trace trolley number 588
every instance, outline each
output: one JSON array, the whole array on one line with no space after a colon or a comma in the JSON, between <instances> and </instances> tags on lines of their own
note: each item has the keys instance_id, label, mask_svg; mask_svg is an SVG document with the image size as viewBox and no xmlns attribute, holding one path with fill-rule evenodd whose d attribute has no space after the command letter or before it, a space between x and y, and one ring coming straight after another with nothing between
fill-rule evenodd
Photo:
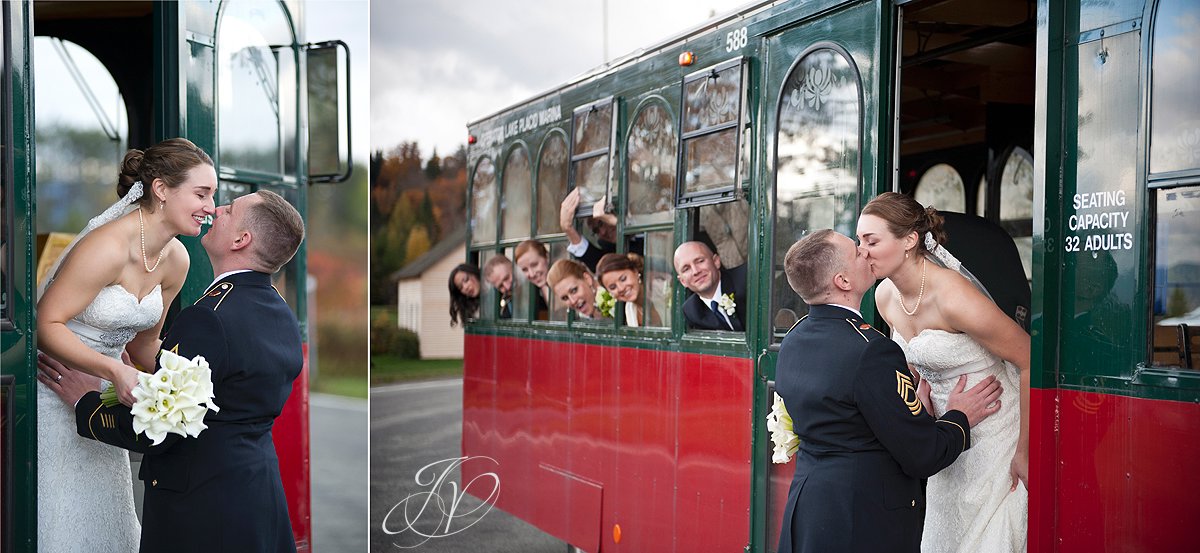
<instances>
[{"instance_id":1,"label":"trolley number 588","mask_svg":"<svg viewBox=\"0 0 1200 553\"><path fill-rule=\"evenodd\" d=\"M731 52L742 49L747 45L748 39L748 34L746 26L739 29L736 29L727 33L725 43L727 52Z\"/></svg>"}]
</instances>

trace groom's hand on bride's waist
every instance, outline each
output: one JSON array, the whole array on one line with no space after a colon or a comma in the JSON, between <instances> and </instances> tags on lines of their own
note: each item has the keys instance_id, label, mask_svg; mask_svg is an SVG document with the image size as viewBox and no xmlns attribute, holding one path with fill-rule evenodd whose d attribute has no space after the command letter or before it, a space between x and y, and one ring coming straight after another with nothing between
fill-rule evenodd
<instances>
[{"instance_id":1,"label":"groom's hand on bride's waist","mask_svg":"<svg viewBox=\"0 0 1200 553\"><path fill-rule=\"evenodd\" d=\"M89 392L99 390L100 378L70 368L53 358L39 351L38 356L38 371L37 378L50 389L55 392L66 405L73 408L82 396Z\"/></svg>"},{"instance_id":2,"label":"groom's hand on bride's waist","mask_svg":"<svg viewBox=\"0 0 1200 553\"><path fill-rule=\"evenodd\" d=\"M994 376L989 376L983 379L969 390L964 391L967 379L965 375L959 377L957 384L949 395L947 402L947 410L957 410L966 415L969 425L973 427L984 419L999 411L1001 404L1000 399L1003 389L1001 385Z\"/></svg>"}]
</instances>

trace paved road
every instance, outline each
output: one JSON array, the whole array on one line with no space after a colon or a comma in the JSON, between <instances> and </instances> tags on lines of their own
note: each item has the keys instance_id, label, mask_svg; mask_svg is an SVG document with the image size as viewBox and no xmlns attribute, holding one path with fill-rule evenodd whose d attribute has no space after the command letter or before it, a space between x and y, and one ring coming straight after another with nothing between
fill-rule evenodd
<instances>
[{"instance_id":1,"label":"paved road","mask_svg":"<svg viewBox=\"0 0 1200 553\"><path fill-rule=\"evenodd\" d=\"M430 489L416 485L415 476L423 466L445 459L458 458L461 454L461 425L462 381L455 379L406 384L371 389L371 438L370 461L371 477L370 490L371 498L369 532L372 553L384 553L410 551L434 553L565 553L567 544L544 533L538 529L497 509L490 510L475 524L456 534L423 541L410 530L400 532L406 526L403 508L392 509L406 498ZM446 525L432 508L419 516L421 496L416 496L408 511L417 521L416 527L430 534L433 527ZM464 513L482 505L474 496L466 495L453 512ZM446 485L439 494L448 509L452 498L452 488ZM460 481L459 472L455 469L450 477L455 483ZM454 527L473 518L464 517L453 521ZM384 519L392 535L384 531Z\"/></svg>"},{"instance_id":2,"label":"paved road","mask_svg":"<svg viewBox=\"0 0 1200 553\"><path fill-rule=\"evenodd\" d=\"M367 551L367 530L366 526L368 493L367 459L368 453L367 400L313 393L310 397L310 450L312 498L313 553L358 553Z\"/></svg>"}]
</instances>

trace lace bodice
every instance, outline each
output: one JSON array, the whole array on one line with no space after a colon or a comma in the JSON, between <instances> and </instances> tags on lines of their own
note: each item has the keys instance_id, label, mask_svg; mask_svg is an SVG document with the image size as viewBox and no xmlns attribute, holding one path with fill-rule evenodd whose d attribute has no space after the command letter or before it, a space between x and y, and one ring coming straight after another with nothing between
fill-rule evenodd
<instances>
[{"instance_id":1,"label":"lace bodice","mask_svg":"<svg viewBox=\"0 0 1200 553\"><path fill-rule=\"evenodd\" d=\"M968 335L935 329L925 329L908 341L895 332L892 337L902 348L908 361L930 385L930 398L937 413L945 413L949 395L961 375L967 375L966 388L993 374L1004 388L1000 411L971 428L971 447L951 465L929 479L927 489L927 510L922 540L922 553L1019 553L1026 550L1027 492L1022 485L1010 493L1009 463L1015 453L1020 427L1019 377L1015 367L999 359Z\"/></svg>"},{"instance_id":2,"label":"lace bodice","mask_svg":"<svg viewBox=\"0 0 1200 553\"><path fill-rule=\"evenodd\" d=\"M120 553L135 553L138 549L140 526L135 514L129 458L124 450L77 436L74 410L61 402L49 388L39 383L37 397L38 419L38 552L47 553L87 549ZM140 299L120 285L114 284L101 289L91 303L66 325L88 348L117 359L136 334L157 324L164 310L161 285Z\"/></svg>"},{"instance_id":3,"label":"lace bodice","mask_svg":"<svg viewBox=\"0 0 1200 553\"><path fill-rule=\"evenodd\" d=\"M93 301L78 315L66 324L89 348L110 357L119 358L122 351L138 332L153 327L160 319L164 308L160 284L140 300L121 285L113 284L101 289Z\"/></svg>"},{"instance_id":4,"label":"lace bodice","mask_svg":"<svg viewBox=\"0 0 1200 553\"><path fill-rule=\"evenodd\" d=\"M979 371L996 364L999 360L967 334L950 332L938 329L924 329L908 342L898 333L893 332L893 338L901 347L908 362L926 379L932 383L947 380L961 375Z\"/></svg>"}]
</instances>

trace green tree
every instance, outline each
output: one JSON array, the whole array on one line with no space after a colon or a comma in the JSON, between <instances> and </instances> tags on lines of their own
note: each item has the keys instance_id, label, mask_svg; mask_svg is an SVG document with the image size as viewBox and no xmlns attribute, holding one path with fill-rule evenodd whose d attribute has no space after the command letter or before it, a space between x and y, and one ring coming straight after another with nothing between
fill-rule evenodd
<instances>
[{"instance_id":1,"label":"green tree","mask_svg":"<svg viewBox=\"0 0 1200 553\"><path fill-rule=\"evenodd\" d=\"M428 232L423 227L417 226L412 229L409 234L406 243L406 256L411 260L419 257L429 251L432 245Z\"/></svg>"},{"instance_id":2,"label":"green tree","mask_svg":"<svg viewBox=\"0 0 1200 553\"><path fill-rule=\"evenodd\" d=\"M1167 317L1174 317L1182 315L1188 311L1188 303L1186 295L1181 287L1176 287L1172 289L1167 306Z\"/></svg>"},{"instance_id":3,"label":"green tree","mask_svg":"<svg viewBox=\"0 0 1200 553\"><path fill-rule=\"evenodd\" d=\"M424 173L427 181L435 181L441 174L441 161L434 148L432 155L425 165Z\"/></svg>"}]
</instances>

